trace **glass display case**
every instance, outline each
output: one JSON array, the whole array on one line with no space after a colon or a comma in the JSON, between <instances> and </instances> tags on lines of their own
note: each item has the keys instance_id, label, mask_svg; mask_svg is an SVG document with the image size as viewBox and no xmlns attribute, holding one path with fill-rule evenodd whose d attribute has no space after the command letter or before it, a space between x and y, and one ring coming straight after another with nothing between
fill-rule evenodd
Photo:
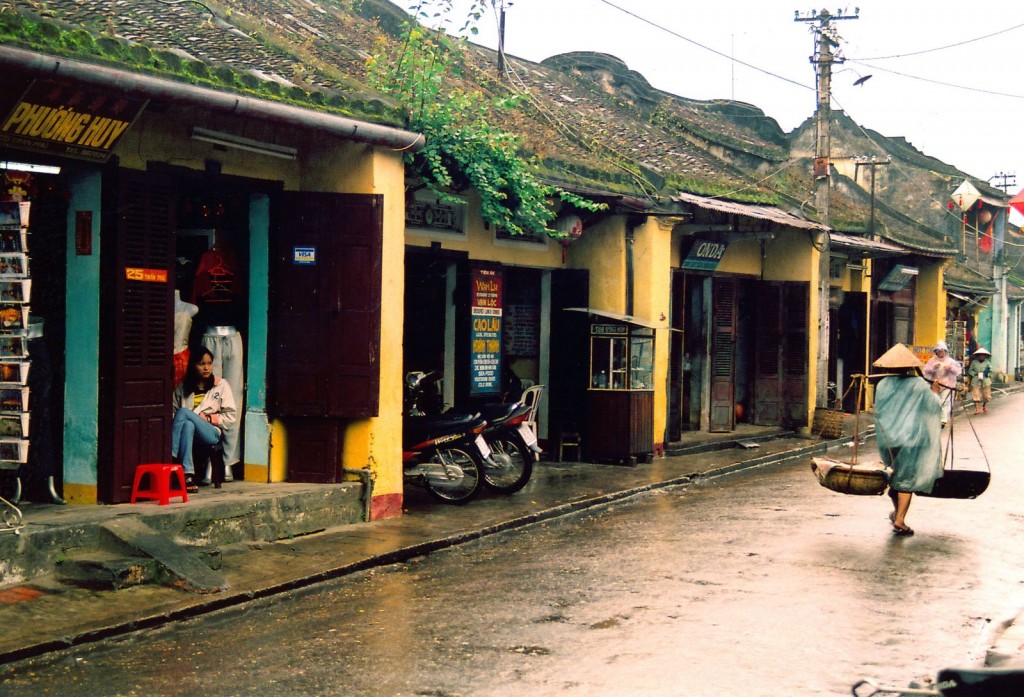
<instances>
[{"instance_id":1,"label":"glass display case","mask_svg":"<svg viewBox=\"0 0 1024 697\"><path fill-rule=\"evenodd\" d=\"M591 370L590 389L626 390L653 390L654 350L654 330L647 328L633 328L624 325L596 324L591 327Z\"/></svg>"},{"instance_id":2,"label":"glass display case","mask_svg":"<svg viewBox=\"0 0 1024 697\"><path fill-rule=\"evenodd\" d=\"M601 322L592 324L590 330L589 435L589 455L596 459L632 464L638 461L650 461L653 453L653 403L655 331L649 327L624 323Z\"/></svg>"}]
</instances>

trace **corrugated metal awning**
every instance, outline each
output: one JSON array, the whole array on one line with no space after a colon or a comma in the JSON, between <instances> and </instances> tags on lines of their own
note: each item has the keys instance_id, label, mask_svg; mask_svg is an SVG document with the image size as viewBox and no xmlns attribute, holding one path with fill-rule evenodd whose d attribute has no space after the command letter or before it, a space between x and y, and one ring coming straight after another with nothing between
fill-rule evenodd
<instances>
[{"instance_id":1,"label":"corrugated metal awning","mask_svg":"<svg viewBox=\"0 0 1024 697\"><path fill-rule=\"evenodd\" d=\"M706 209L724 213L768 220L784 226L815 231L830 231L829 227L816 222L804 219L777 208L752 204L747 204L699 196L681 192L673 199Z\"/></svg>"},{"instance_id":2,"label":"corrugated metal awning","mask_svg":"<svg viewBox=\"0 0 1024 697\"><path fill-rule=\"evenodd\" d=\"M567 311L584 312L595 316L653 329L668 329L674 331L683 331L670 327L665 321L657 322L652 320L614 312L587 307L572 307L563 309Z\"/></svg>"},{"instance_id":3,"label":"corrugated metal awning","mask_svg":"<svg viewBox=\"0 0 1024 697\"><path fill-rule=\"evenodd\" d=\"M872 240L863 237L848 235L832 232L830 236L831 247L854 250L869 257L879 257L914 253L906 248L892 243Z\"/></svg>"}]
</instances>

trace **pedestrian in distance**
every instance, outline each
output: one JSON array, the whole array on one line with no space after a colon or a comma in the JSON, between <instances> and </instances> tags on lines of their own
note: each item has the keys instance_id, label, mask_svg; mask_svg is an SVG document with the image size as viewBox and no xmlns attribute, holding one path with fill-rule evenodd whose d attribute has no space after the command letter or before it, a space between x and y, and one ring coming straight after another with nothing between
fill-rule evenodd
<instances>
[{"instance_id":1,"label":"pedestrian in distance","mask_svg":"<svg viewBox=\"0 0 1024 697\"><path fill-rule=\"evenodd\" d=\"M991 361L991 354L983 347L979 347L973 354L967 372L970 379L971 389L975 410L974 415L988 412L987 404L991 399L992 372Z\"/></svg>"},{"instance_id":2,"label":"pedestrian in distance","mask_svg":"<svg viewBox=\"0 0 1024 697\"><path fill-rule=\"evenodd\" d=\"M183 465L187 491L192 494L198 491L195 475L192 448L196 438L205 446L214 446L222 439L224 431L235 422L237 411L231 387L227 381L213 374L213 354L209 349L200 346L190 350L191 362L185 377L175 389L172 398L172 457Z\"/></svg>"},{"instance_id":3,"label":"pedestrian in distance","mask_svg":"<svg viewBox=\"0 0 1024 697\"><path fill-rule=\"evenodd\" d=\"M876 386L874 403L876 438L882 462L892 469L888 493L894 509L889 516L894 536L910 536L915 532L905 523L913 493L930 493L937 479L942 476L941 446L940 441L943 409L926 380L921 375L922 363L904 344L896 344L872 364L876 367L884 369L886 373Z\"/></svg>"},{"instance_id":4,"label":"pedestrian in distance","mask_svg":"<svg viewBox=\"0 0 1024 697\"><path fill-rule=\"evenodd\" d=\"M962 367L959 362L951 357L946 342L939 340L933 350L934 355L925 363L923 370L923 377L931 383L932 390L943 409L941 424L943 428L947 424L951 414L953 402L953 394L957 386L957 381L962 372Z\"/></svg>"}]
</instances>

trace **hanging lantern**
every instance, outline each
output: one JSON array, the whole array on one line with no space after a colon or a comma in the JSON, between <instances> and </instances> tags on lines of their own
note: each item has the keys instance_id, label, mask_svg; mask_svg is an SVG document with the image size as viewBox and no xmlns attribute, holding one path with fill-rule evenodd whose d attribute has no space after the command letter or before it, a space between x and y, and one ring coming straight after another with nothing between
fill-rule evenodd
<instances>
[{"instance_id":1,"label":"hanging lantern","mask_svg":"<svg viewBox=\"0 0 1024 697\"><path fill-rule=\"evenodd\" d=\"M556 229L563 238L571 240L577 239L582 236L583 230L583 225L582 220L579 215L573 214L565 214L558 217L556 221Z\"/></svg>"},{"instance_id":2,"label":"hanging lantern","mask_svg":"<svg viewBox=\"0 0 1024 697\"><path fill-rule=\"evenodd\" d=\"M978 215L978 221L980 225L987 225L992 219L992 213L987 210L981 210Z\"/></svg>"}]
</instances>

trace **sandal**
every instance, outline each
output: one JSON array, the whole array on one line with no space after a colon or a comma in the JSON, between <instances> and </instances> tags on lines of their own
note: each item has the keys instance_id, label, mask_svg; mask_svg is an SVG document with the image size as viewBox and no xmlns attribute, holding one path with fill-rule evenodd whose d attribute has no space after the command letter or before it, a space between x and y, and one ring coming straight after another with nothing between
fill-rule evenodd
<instances>
[{"instance_id":1,"label":"sandal","mask_svg":"<svg viewBox=\"0 0 1024 697\"><path fill-rule=\"evenodd\" d=\"M186 493L198 493L199 489L194 480L194 476L191 474L186 474L185 477Z\"/></svg>"},{"instance_id":2,"label":"sandal","mask_svg":"<svg viewBox=\"0 0 1024 697\"><path fill-rule=\"evenodd\" d=\"M908 526L903 526L901 527L893 525L893 534L897 536L910 536L914 535L914 530Z\"/></svg>"}]
</instances>

